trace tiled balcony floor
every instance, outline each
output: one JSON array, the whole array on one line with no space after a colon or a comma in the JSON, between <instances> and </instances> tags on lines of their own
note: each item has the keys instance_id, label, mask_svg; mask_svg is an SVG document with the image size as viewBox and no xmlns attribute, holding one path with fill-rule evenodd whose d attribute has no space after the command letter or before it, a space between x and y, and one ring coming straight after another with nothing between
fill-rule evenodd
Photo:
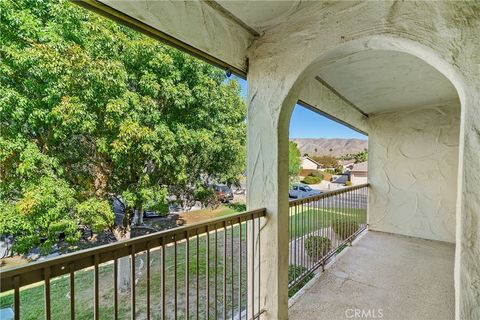
<instances>
[{"instance_id":1,"label":"tiled balcony floor","mask_svg":"<svg viewBox=\"0 0 480 320\"><path fill-rule=\"evenodd\" d=\"M328 268L309 283L303 292L295 297L289 311L289 320L379 319L386 320L454 320L454 281L453 277L454 261L454 244L439 242L369 231Z\"/></svg>"}]
</instances>

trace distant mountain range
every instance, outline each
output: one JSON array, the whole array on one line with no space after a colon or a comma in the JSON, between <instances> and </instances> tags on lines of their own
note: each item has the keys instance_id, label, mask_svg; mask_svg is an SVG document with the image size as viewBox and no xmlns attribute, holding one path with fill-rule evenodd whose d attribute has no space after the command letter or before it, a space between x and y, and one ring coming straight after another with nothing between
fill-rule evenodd
<instances>
[{"instance_id":1,"label":"distant mountain range","mask_svg":"<svg viewBox=\"0 0 480 320\"><path fill-rule=\"evenodd\" d=\"M289 140L296 143L302 155L307 154L310 156L330 155L338 157L348 154L352 154L357 153L364 150L368 148L368 141L359 139L337 139L315 138L293 138Z\"/></svg>"}]
</instances>

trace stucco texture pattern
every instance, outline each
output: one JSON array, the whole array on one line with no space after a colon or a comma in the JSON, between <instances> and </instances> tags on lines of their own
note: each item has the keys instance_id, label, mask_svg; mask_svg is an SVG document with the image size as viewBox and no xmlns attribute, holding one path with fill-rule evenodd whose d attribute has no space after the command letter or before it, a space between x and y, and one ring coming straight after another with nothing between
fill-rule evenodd
<instances>
[{"instance_id":1,"label":"stucco texture pattern","mask_svg":"<svg viewBox=\"0 0 480 320\"><path fill-rule=\"evenodd\" d=\"M443 107L425 108L417 110L379 114L369 118L370 137L369 142L369 181L371 185L369 204L369 223L370 229L441 241L455 242L455 218L460 120L460 109L458 104Z\"/></svg>"}]
</instances>

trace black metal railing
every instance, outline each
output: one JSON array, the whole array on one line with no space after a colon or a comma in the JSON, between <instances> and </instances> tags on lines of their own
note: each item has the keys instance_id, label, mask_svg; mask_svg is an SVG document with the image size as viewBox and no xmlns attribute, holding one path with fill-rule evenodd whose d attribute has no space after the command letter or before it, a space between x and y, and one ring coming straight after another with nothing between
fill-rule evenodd
<instances>
[{"instance_id":1,"label":"black metal railing","mask_svg":"<svg viewBox=\"0 0 480 320\"><path fill-rule=\"evenodd\" d=\"M289 220L289 232L290 236L289 251L289 290L297 289L311 279L313 271L320 267L324 267L328 259L348 246L355 237L367 227L368 184L358 185L324 193L319 195L290 201Z\"/></svg>"},{"instance_id":2,"label":"black metal railing","mask_svg":"<svg viewBox=\"0 0 480 320\"><path fill-rule=\"evenodd\" d=\"M194 225L181 227L136 238L69 254L23 266L8 269L1 272L1 304L3 308L10 306L14 310L14 319L137 319L254 319L259 317L260 277L260 225L265 214L265 209L261 209L215 219Z\"/></svg>"}]
</instances>

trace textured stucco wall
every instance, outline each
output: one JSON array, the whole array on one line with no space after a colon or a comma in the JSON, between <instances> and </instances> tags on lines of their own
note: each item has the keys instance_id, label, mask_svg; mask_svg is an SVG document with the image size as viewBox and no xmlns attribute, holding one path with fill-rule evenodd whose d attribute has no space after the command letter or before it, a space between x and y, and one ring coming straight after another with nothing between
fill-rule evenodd
<instances>
[{"instance_id":1,"label":"textured stucco wall","mask_svg":"<svg viewBox=\"0 0 480 320\"><path fill-rule=\"evenodd\" d=\"M455 243L455 220L460 120L460 107L458 102L456 105L388 113L371 116L369 120L369 182L371 186L369 204L369 229Z\"/></svg>"}]
</instances>

